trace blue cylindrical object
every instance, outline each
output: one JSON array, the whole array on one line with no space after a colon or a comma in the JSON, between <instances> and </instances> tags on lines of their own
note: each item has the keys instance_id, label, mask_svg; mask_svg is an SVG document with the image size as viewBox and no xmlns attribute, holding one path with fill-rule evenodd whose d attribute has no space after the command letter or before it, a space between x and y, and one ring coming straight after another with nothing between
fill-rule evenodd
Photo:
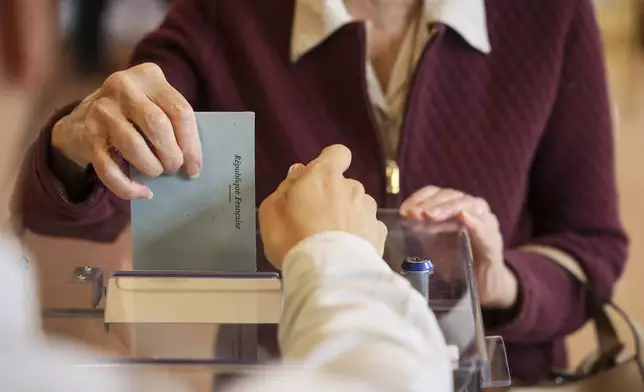
<instances>
[{"instance_id":1,"label":"blue cylindrical object","mask_svg":"<svg viewBox=\"0 0 644 392\"><path fill-rule=\"evenodd\" d=\"M433 273L433 266L430 260L425 257L408 257L403 261L401 274L409 281L411 285L427 299L429 298L429 285L430 277Z\"/></svg>"}]
</instances>

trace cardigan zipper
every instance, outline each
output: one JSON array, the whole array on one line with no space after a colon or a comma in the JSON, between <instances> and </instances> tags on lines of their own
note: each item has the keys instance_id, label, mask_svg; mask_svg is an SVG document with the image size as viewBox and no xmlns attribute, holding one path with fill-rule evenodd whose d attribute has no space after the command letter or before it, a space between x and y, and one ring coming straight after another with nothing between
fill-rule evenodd
<instances>
[{"instance_id":1,"label":"cardigan zipper","mask_svg":"<svg viewBox=\"0 0 644 392\"><path fill-rule=\"evenodd\" d=\"M418 62L411 80L410 87L407 100L405 104L403 121L401 127L396 155L396 159L400 160L402 150L402 146L404 137L407 133L410 103L417 90L415 80L416 80L421 66L424 62L431 45L434 41L437 34L438 30L435 26L431 26L428 41ZM387 181L386 189L387 193L387 207L393 207L397 202L398 196L400 192L400 167L397 161L386 157L385 174Z\"/></svg>"},{"instance_id":2,"label":"cardigan zipper","mask_svg":"<svg viewBox=\"0 0 644 392\"><path fill-rule=\"evenodd\" d=\"M388 198L388 191L390 183L389 179L390 177L387 173L387 157L383 147L384 145L384 140L380 131L378 122L375 116L373 105L370 97L368 93L367 70L367 27L363 22L360 37L362 48L360 52L360 62L361 66L360 81L363 94L363 102L368 103L366 109L366 113L372 128L376 130L377 152L381 160L381 167L384 167L385 181L385 187L381 204L379 201L379 208L385 208L392 207ZM392 174L398 172L398 167L391 166Z\"/></svg>"}]
</instances>

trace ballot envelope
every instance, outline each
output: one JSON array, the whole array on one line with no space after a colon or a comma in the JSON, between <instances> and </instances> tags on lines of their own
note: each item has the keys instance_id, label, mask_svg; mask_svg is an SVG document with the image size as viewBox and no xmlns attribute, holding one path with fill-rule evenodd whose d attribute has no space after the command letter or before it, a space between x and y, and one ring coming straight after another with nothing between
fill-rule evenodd
<instances>
[{"instance_id":1,"label":"ballot envelope","mask_svg":"<svg viewBox=\"0 0 644 392\"><path fill-rule=\"evenodd\" d=\"M74 298L81 298L83 303L72 308L51 306L43 310L46 328L61 333L73 334L76 338L105 349L108 354L92 363L78 366L117 366L168 371L197 391L214 391L232 378L255 371L280 357L277 347L277 326L282 308L282 288L279 274L271 269L264 256L259 235L254 235L254 260L239 260L242 265L254 265L253 271L156 269L148 270L137 268L115 271L108 271L93 265L91 259L69 272L69 280L60 284L61 289L76 291ZM434 272L430 277L428 305L435 313L450 349L456 391L477 391L483 388L509 386L510 379L503 341L499 336L485 336L474 274L474 266L467 232L456 222L440 223L413 223L402 219L396 210L379 210L379 217L389 229L384 258L393 270L398 270L405 257L428 257L433 264Z\"/></svg>"},{"instance_id":2,"label":"ballot envelope","mask_svg":"<svg viewBox=\"0 0 644 392\"><path fill-rule=\"evenodd\" d=\"M195 116L203 153L202 169L198 179L189 179L184 172L152 178L140 174L132 166L130 175L135 180L148 186L155 196L150 200L135 200L131 202L132 268L138 270L197 270L201 271L224 270L230 272L255 272L255 246L254 242L256 226L255 203L255 132L255 114L250 112L196 112Z\"/></svg>"}]
</instances>

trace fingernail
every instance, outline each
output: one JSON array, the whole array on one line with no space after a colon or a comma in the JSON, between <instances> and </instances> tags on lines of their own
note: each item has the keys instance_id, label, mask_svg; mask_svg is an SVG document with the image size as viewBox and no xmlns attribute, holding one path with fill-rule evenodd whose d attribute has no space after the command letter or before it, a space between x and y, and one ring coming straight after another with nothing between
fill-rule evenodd
<instances>
[{"instance_id":1,"label":"fingernail","mask_svg":"<svg viewBox=\"0 0 644 392\"><path fill-rule=\"evenodd\" d=\"M189 164L186 168L186 171L190 179L193 180L198 179L200 175L201 170L201 166L197 163L191 163L193 164Z\"/></svg>"},{"instance_id":2,"label":"fingernail","mask_svg":"<svg viewBox=\"0 0 644 392\"><path fill-rule=\"evenodd\" d=\"M133 196L132 199L145 199L149 200L153 198L153 193L149 187L142 183L138 181L132 181L132 182L140 191L139 196Z\"/></svg>"},{"instance_id":3,"label":"fingernail","mask_svg":"<svg viewBox=\"0 0 644 392\"><path fill-rule=\"evenodd\" d=\"M288 171L287 176L294 175L292 174L297 174L302 170L303 170L305 166L299 163L297 163L290 166Z\"/></svg>"},{"instance_id":4,"label":"fingernail","mask_svg":"<svg viewBox=\"0 0 644 392\"><path fill-rule=\"evenodd\" d=\"M139 183L143 188L143 192L142 198L146 199L147 200L151 200L153 197L153 193L151 189L147 186Z\"/></svg>"}]
</instances>

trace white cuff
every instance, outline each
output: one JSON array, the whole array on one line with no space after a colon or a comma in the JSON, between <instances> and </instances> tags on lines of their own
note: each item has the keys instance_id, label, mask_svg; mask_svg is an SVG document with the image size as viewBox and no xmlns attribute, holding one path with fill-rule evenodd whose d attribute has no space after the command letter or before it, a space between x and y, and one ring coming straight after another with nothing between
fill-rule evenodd
<instances>
[{"instance_id":1,"label":"white cuff","mask_svg":"<svg viewBox=\"0 0 644 392\"><path fill-rule=\"evenodd\" d=\"M391 268L387 265L371 243L357 236L344 232L335 231L316 234L301 241L288 252L283 263L282 273L285 280L291 275L299 275L305 271L314 272L320 277L340 274L344 275L348 273L360 271L369 272L392 273Z\"/></svg>"}]
</instances>

